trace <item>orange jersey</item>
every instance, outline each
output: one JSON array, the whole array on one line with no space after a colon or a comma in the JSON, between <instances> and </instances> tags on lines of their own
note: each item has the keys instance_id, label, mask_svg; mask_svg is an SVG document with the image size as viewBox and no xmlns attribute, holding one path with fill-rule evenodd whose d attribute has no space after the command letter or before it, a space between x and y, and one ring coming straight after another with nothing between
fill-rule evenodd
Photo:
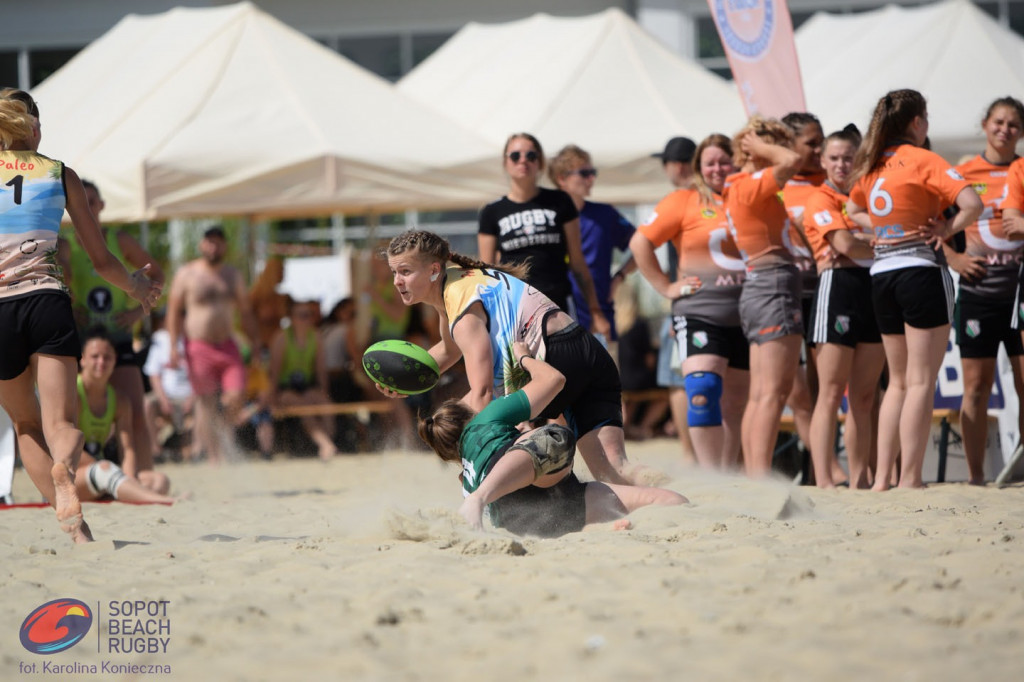
<instances>
[{"instance_id":1,"label":"orange jersey","mask_svg":"<svg viewBox=\"0 0 1024 682\"><path fill-rule=\"evenodd\" d=\"M915 233L932 219L939 217L943 208L954 203L959 192L970 186L959 173L935 153L904 142L885 149L878 165L858 180L850 192L850 201L866 209L876 237L874 273L896 268L931 264L944 265L941 252L934 249ZM886 259L905 259L882 264Z\"/></svg>"},{"instance_id":2,"label":"orange jersey","mask_svg":"<svg viewBox=\"0 0 1024 682\"><path fill-rule=\"evenodd\" d=\"M731 233L749 269L753 269L752 261L759 267L770 267L793 263L793 256L786 246L784 238L788 218L779 188L772 167L752 173L738 173L728 177L723 194L725 207Z\"/></svg>"},{"instance_id":3,"label":"orange jersey","mask_svg":"<svg viewBox=\"0 0 1024 682\"><path fill-rule=\"evenodd\" d=\"M1009 166L992 164L980 155L956 168L973 187L984 204L984 210L977 221L966 228L966 253L971 256L985 258L986 274L980 281L961 280L961 288L980 295L1011 299L1015 293L1018 271L1024 249L1024 241L1007 240L1002 224L1002 209L1010 188L1008 181Z\"/></svg>"},{"instance_id":4,"label":"orange jersey","mask_svg":"<svg viewBox=\"0 0 1024 682\"><path fill-rule=\"evenodd\" d=\"M854 260L833 250L826 236L840 230L855 232L863 231L849 217L846 210L848 196L842 193L829 183L824 183L806 200L803 226L814 251L814 256L819 272L832 268L857 267L870 267L870 261L862 262Z\"/></svg>"},{"instance_id":5,"label":"orange jersey","mask_svg":"<svg viewBox=\"0 0 1024 682\"><path fill-rule=\"evenodd\" d=\"M783 200L789 219L789 224L784 235L787 246L794 256L794 262L804 275L804 281L816 281L815 257L808 249L797 227L807 228L806 207L807 201L825 181L826 177L824 172L806 175L800 174L790 179L782 190Z\"/></svg>"},{"instance_id":6,"label":"orange jersey","mask_svg":"<svg viewBox=\"0 0 1024 682\"><path fill-rule=\"evenodd\" d=\"M671 240L679 256L679 272L681 276L698 276L702 283L701 288L691 296L676 300L673 304L673 314L696 317L724 326L739 326L738 301L744 274L744 263L729 232L720 196L713 196L713 204L705 204L697 190L681 189L668 195L658 203L652 216L637 229L657 247Z\"/></svg>"},{"instance_id":7,"label":"orange jersey","mask_svg":"<svg viewBox=\"0 0 1024 682\"><path fill-rule=\"evenodd\" d=\"M1002 205L1003 209L1011 208L1019 211L1024 212L1024 158L1018 158L1009 166L1007 181L1007 193L1006 198Z\"/></svg>"}]
</instances>

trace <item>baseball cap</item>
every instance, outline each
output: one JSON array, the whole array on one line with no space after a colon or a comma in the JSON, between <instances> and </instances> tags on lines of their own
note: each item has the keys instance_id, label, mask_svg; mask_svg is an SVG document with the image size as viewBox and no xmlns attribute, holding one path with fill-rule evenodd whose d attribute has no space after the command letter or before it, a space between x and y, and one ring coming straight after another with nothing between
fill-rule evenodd
<instances>
[{"instance_id":1,"label":"baseball cap","mask_svg":"<svg viewBox=\"0 0 1024 682\"><path fill-rule=\"evenodd\" d=\"M222 227L218 225L208 228L203 234L203 238L215 238L226 239L225 233Z\"/></svg>"},{"instance_id":2,"label":"baseball cap","mask_svg":"<svg viewBox=\"0 0 1024 682\"><path fill-rule=\"evenodd\" d=\"M652 157L659 158L664 162L669 161L676 161L687 163L692 162L696 149L696 144L690 139L686 137L674 137L668 141L663 152L651 154Z\"/></svg>"}]
</instances>

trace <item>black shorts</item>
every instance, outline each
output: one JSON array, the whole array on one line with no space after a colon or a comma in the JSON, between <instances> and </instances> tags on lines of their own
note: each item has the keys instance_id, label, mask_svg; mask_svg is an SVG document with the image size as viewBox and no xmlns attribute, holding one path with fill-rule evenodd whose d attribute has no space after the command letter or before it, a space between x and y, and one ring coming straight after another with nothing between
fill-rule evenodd
<instances>
[{"instance_id":1,"label":"black shorts","mask_svg":"<svg viewBox=\"0 0 1024 682\"><path fill-rule=\"evenodd\" d=\"M132 339L116 342L112 345L114 345L116 356L116 362L115 367L131 366L140 367L138 356L134 349Z\"/></svg>"},{"instance_id":2,"label":"black shorts","mask_svg":"<svg viewBox=\"0 0 1024 682\"><path fill-rule=\"evenodd\" d=\"M946 267L919 266L882 272L872 276L872 300L880 334L904 335L904 324L921 329L929 329L951 323L954 300L952 279Z\"/></svg>"},{"instance_id":3,"label":"black shorts","mask_svg":"<svg viewBox=\"0 0 1024 682\"><path fill-rule=\"evenodd\" d=\"M823 343L841 345L854 348L861 343L881 343L881 338L872 300L872 283L871 276L866 268L833 268L823 272L815 295L811 314L808 319L808 341L816 344Z\"/></svg>"},{"instance_id":4,"label":"black shorts","mask_svg":"<svg viewBox=\"0 0 1024 682\"><path fill-rule=\"evenodd\" d=\"M517 535L530 535L542 537L555 537L582 530L586 522L585 485L571 471L561 482L549 488L541 488L530 485L505 496L490 504L490 517L493 524Z\"/></svg>"},{"instance_id":5,"label":"black shorts","mask_svg":"<svg viewBox=\"0 0 1024 682\"><path fill-rule=\"evenodd\" d=\"M681 361L691 356L706 354L727 358L730 369L749 370L749 343L741 327L724 327L697 318L674 315L672 319L675 332L675 339Z\"/></svg>"},{"instance_id":6,"label":"black shorts","mask_svg":"<svg viewBox=\"0 0 1024 682\"><path fill-rule=\"evenodd\" d=\"M954 316L954 327L961 357L972 358L996 358L1000 343L1004 344L1008 356L1018 356L1024 354L1024 344L1019 331L1011 328L1012 319L1015 313L1013 300L994 300L961 290L959 293Z\"/></svg>"},{"instance_id":7,"label":"black shorts","mask_svg":"<svg viewBox=\"0 0 1024 682\"><path fill-rule=\"evenodd\" d=\"M814 301L817 294L817 289L812 291L810 296L804 296L801 300L802 321L805 332L805 343L808 348L814 348L817 343L811 339L810 326L813 319ZM801 364L804 364L804 360L803 353L801 353ZM821 281L818 279L816 283Z\"/></svg>"},{"instance_id":8,"label":"black shorts","mask_svg":"<svg viewBox=\"0 0 1024 682\"><path fill-rule=\"evenodd\" d=\"M0 349L4 350L0 356L0 380L10 380L19 376L28 368L31 355L36 353L77 358L82 354L68 295L56 291L46 291L6 301L0 301Z\"/></svg>"},{"instance_id":9,"label":"black shorts","mask_svg":"<svg viewBox=\"0 0 1024 682\"><path fill-rule=\"evenodd\" d=\"M588 332L575 322L564 329L551 335L545 334L546 355L545 361L560 371L566 378L565 386L542 413L541 417L548 419L564 414L567 422L578 438L602 426L622 427L621 386L618 370L607 350Z\"/></svg>"}]
</instances>

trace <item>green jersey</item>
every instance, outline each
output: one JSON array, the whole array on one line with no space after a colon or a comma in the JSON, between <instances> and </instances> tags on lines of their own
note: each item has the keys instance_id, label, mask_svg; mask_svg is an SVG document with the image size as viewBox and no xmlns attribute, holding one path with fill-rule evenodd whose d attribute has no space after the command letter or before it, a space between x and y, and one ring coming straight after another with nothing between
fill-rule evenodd
<instances>
[{"instance_id":1,"label":"green jersey","mask_svg":"<svg viewBox=\"0 0 1024 682\"><path fill-rule=\"evenodd\" d=\"M524 391L520 390L513 393L493 400L466 425L460 440L460 450L463 468L462 482L465 494L471 494L478 488L493 464L516 440L521 434L515 426L520 423L529 419L532 413L529 400Z\"/></svg>"},{"instance_id":2,"label":"green jersey","mask_svg":"<svg viewBox=\"0 0 1024 682\"><path fill-rule=\"evenodd\" d=\"M131 330L117 327L115 321L117 315L130 307L130 299L125 292L109 283L98 274L84 248L79 243L77 233L68 239L71 250L71 290L76 320L82 331L97 325L104 325L112 341L117 344L131 341ZM124 258L119 245L116 231L107 229L105 237L108 249L119 261L124 262Z\"/></svg>"},{"instance_id":3,"label":"green jersey","mask_svg":"<svg viewBox=\"0 0 1024 682\"><path fill-rule=\"evenodd\" d=\"M85 441L85 450L98 459L102 458L102 447L110 437L116 415L117 408L115 391L109 384L106 388L106 408L102 415L96 415L91 411L81 376L79 376L77 382L80 409L79 416L79 428L83 433Z\"/></svg>"}]
</instances>

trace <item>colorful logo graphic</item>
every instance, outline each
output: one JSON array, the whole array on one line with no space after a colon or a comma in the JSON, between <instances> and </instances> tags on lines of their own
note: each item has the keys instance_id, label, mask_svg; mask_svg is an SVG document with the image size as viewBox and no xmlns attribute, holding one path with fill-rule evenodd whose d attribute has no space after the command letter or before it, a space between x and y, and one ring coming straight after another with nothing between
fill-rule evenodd
<instances>
[{"instance_id":1,"label":"colorful logo graphic","mask_svg":"<svg viewBox=\"0 0 1024 682\"><path fill-rule=\"evenodd\" d=\"M85 637L93 623L93 613L89 606L76 599L65 598L51 601L40 606L27 616L20 628L20 640L25 649L33 653L47 655L66 650L72 647Z\"/></svg>"}]
</instances>

